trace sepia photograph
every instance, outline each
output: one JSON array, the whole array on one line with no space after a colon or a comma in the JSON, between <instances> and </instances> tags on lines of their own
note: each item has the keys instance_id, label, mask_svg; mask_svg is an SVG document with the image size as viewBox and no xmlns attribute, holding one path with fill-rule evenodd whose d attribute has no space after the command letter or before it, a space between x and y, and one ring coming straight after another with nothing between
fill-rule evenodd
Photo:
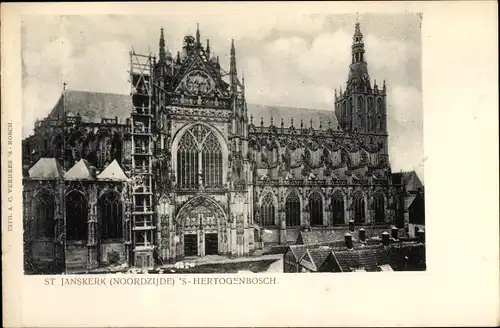
<instances>
[{"instance_id":1,"label":"sepia photograph","mask_svg":"<svg viewBox=\"0 0 500 328\"><path fill-rule=\"evenodd\" d=\"M300 14L242 24L240 29L231 28L241 17L155 15L151 16L111 15L24 16L21 25L22 85L22 116L23 261L25 275L146 273L153 274L190 273L317 273L426 271L426 247L423 130L421 13L346 14Z\"/></svg>"}]
</instances>

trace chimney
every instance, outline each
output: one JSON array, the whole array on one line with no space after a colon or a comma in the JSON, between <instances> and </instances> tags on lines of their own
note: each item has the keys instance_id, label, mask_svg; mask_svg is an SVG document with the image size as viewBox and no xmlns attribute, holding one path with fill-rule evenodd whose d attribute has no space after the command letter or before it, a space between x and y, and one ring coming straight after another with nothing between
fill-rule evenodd
<instances>
[{"instance_id":1,"label":"chimney","mask_svg":"<svg viewBox=\"0 0 500 328\"><path fill-rule=\"evenodd\" d=\"M385 230L382 234L382 240L384 246L385 244L385 246L389 245L389 233L386 231Z\"/></svg>"},{"instance_id":2,"label":"chimney","mask_svg":"<svg viewBox=\"0 0 500 328\"><path fill-rule=\"evenodd\" d=\"M391 228L391 236L394 240L398 240L398 228L394 226L394 227Z\"/></svg>"},{"instance_id":3,"label":"chimney","mask_svg":"<svg viewBox=\"0 0 500 328\"><path fill-rule=\"evenodd\" d=\"M359 239L361 242L365 242L366 240L366 233L365 229L361 228L360 230L359 228Z\"/></svg>"},{"instance_id":4,"label":"chimney","mask_svg":"<svg viewBox=\"0 0 500 328\"><path fill-rule=\"evenodd\" d=\"M422 228L422 230L419 230L417 234L417 236L419 240L421 243L425 243L425 232Z\"/></svg>"},{"instance_id":5,"label":"chimney","mask_svg":"<svg viewBox=\"0 0 500 328\"><path fill-rule=\"evenodd\" d=\"M344 237L345 237L345 244L348 249L352 249L353 247L352 239L352 235L350 233L346 233Z\"/></svg>"},{"instance_id":6,"label":"chimney","mask_svg":"<svg viewBox=\"0 0 500 328\"><path fill-rule=\"evenodd\" d=\"M349 222L349 229L352 233L354 230L354 222L355 221L351 220Z\"/></svg>"}]
</instances>

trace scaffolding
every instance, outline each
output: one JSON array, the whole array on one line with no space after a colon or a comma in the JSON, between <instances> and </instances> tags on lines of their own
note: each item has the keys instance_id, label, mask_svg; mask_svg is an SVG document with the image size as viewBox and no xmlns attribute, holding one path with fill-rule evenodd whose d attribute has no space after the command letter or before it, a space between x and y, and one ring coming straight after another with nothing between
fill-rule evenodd
<instances>
[{"instance_id":1,"label":"scaffolding","mask_svg":"<svg viewBox=\"0 0 500 328\"><path fill-rule=\"evenodd\" d=\"M153 154L153 133L155 109L153 105L153 89L152 85L153 75L153 64L154 58L150 55L141 55L132 50L130 54L130 72L131 93L133 108L131 115L132 163L131 177L132 181L132 227L133 261L135 267L147 269L154 267L154 247L155 225L152 166Z\"/></svg>"}]
</instances>

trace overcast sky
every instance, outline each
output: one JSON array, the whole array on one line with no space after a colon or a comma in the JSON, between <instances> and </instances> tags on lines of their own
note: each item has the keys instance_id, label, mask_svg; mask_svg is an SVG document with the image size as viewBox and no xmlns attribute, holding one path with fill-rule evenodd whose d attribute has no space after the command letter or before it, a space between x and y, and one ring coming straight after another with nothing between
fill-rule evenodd
<instances>
[{"instance_id":1,"label":"overcast sky","mask_svg":"<svg viewBox=\"0 0 500 328\"><path fill-rule=\"evenodd\" d=\"M63 81L67 83L67 89L128 94L130 89L128 82L129 52L132 46L138 52L157 52L160 27L164 28L167 47L174 55L181 49L183 36L187 34L195 35L197 21L200 25L202 43L209 37L212 53L219 56L223 68L228 68L231 37L235 39L238 73L244 72L248 103L333 110L334 89L346 84L355 20L359 19L365 42L366 58L371 79L381 84L385 79L388 87L389 143L391 164L394 171L415 169L423 181L423 124L421 70L421 17L415 14L367 15L290 15L282 16L271 13L255 17L243 13L227 16L206 15L198 17L186 15L152 16L26 16L22 25L23 87L23 138L32 133L35 120L43 118L49 113L60 95Z\"/></svg>"}]
</instances>

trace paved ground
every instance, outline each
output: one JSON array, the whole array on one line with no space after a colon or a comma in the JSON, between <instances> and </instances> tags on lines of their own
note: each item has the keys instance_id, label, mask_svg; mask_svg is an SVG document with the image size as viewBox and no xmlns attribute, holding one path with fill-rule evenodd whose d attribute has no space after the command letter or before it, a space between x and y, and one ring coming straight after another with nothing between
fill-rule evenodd
<instances>
[{"instance_id":1,"label":"paved ground","mask_svg":"<svg viewBox=\"0 0 500 328\"><path fill-rule=\"evenodd\" d=\"M186 258L180 261L184 263L193 263L197 266L207 264L216 264L231 263L246 262L268 260L279 260L283 258L283 255L279 254L275 254L271 255L266 255L252 256L233 258L229 258L224 256L218 255L213 255L205 256L200 258L196 257L190 258ZM174 268L176 264L168 264L158 267L164 269L170 268ZM276 263L274 263L270 266L272 266Z\"/></svg>"},{"instance_id":2,"label":"paved ground","mask_svg":"<svg viewBox=\"0 0 500 328\"><path fill-rule=\"evenodd\" d=\"M267 271L265 272L270 273L283 273L283 258L281 255L281 258L275 262L271 264Z\"/></svg>"}]
</instances>

